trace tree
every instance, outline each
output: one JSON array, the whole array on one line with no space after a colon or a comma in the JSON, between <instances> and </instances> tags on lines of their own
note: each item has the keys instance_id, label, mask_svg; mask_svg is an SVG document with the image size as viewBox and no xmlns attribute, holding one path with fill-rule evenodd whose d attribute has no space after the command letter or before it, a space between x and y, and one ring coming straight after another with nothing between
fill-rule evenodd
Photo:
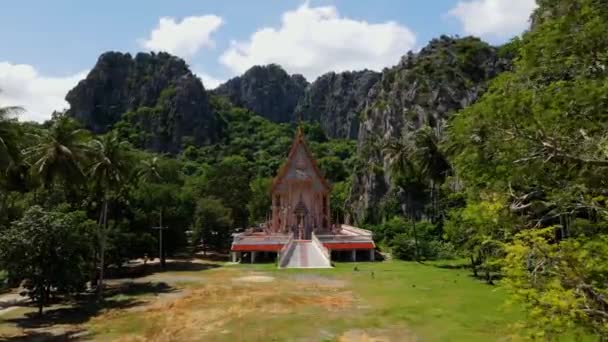
<instances>
[{"instance_id":1,"label":"tree","mask_svg":"<svg viewBox=\"0 0 608 342\"><path fill-rule=\"evenodd\" d=\"M251 177L250 164L245 158L238 156L229 156L221 160L216 166L211 168L208 173L208 180L206 186L205 193L220 200L226 207L231 209L233 221L237 226L242 228L248 226L248 211L245 203L248 203L251 197L250 182Z\"/></svg>"},{"instance_id":2,"label":"tree","mask_svg":"<svg viewBox=\"0 0 608 342\"><path fill-rule=\"evenodd\" d=\"M39 313L42 314L44 306L48 304L52 291L63 293L71 293L83 290L89 275L90 270L88 261L92 256L92 238L94 222L87 219L83 212L73 212L67 213L55 211L44 211L40 206L33 206L27 211L22 219L15 222L0 235L0 267L7 270L10 278L14 281L26 280L25 285L28 296L38 304Z\"/></svg>"},{"instance_id":3,"label":"tree","mask_svg":"<svg viewBox=\"0 0 608 342\"><path fill-rule=\"evenodd\" d=\"M188 216L192 212L176 212L182 207L178 196L181 191L182 182L180 169L181 165L177 160L166 158L160 158L156 155L148 158L143 159L137 172L139 188L135 191L136 197L140 199L139 204L148 210L147 215L154 216L154 220L148 220L148 223L161 227L167 227L169 223L180 221L188 221L188 226L191 221ZM165 268L166 262L166 252L168 243L164 238L167 230L159 228L159 257L161 268ZM170 231L176 236L179 232L174 225ZM181 219L175 218L181 215Z\"/></svg>"},{"instance_id":4,"label":"tree","mask_svg":"<svg viewBox=\"0 0 608 342\"><path fill-rule=\"evenodd\" d=\"M423 196L421 191L424 187L419 167L416 163L415 158L415 147L413 143L411 135L405 134L399 139L393 139L389 140L384 149L389 157L390 163L393 170L396 185L405 193L406 201L403 212L410 217L412 224L414 241L416 253L416 260L420 262L420 250L418 244L418 236L416 228L416 220L418 219L420 207L420 200Z\"/></svg>"},{"instance_id":5,"label":"tree","mask_svg":"<svg viewBox=\"0 0 608 342\"><path fill-rule=\"evenodd\" d=\"M266 222L271 206L271 197L270 190L273 179L269 177L263 178L259 177L252 180L250 184L251 197L247 206L251 222Z\"/></svg>"},{"instance_id":6,"label":"tree","mask_svg":"<svg viewBox=\"0 0 608 342\"><path fill-rule=\"evenodd\" d=\"M207 197L199 200L196 205L193 232L193 240L196 245L202 241L205 247L210 246L220 250L227 248L230 242L233 223L231 216L231 210L225 207L221 201L211 197Z\"/></svg>"},{"instance_id":7,"label":"tree","mask_svg":"<svg viewBox=\"0 0 608 342\"><path fill-rule=\"evenodd\" d=\"M47 188L59 181L66 185L80 184L84 175L82 166L87 157L89 146L87 144L88 132L84 130L72 119L64 115L56 118L52 123L50 129L42 129L32 136L36 142L33 146L25 150L26 161L31 165L31 170L35 177L41 181L43 185Z\"/></svg>"},{"instance_id":8,"label":"tree","mask_svg":"<svg viewBox=\"0 0 608 342\"><path fill-rule=\"evenodd\" d=\"M0 172L5 172L11 164L20 159L19 137L18 128L16 121L12 116L24 111L22 107L12 107L0 107Z\"/></svg>"},{"instance_id":9,"label":"tree","mask_svg":"<svg viewBox=\"0 0 608 342\"><path fill-rule=\"evenodd\" d=\"M108 222L108 206L112 196L124 185L131 165L132 164L128 154L129 149L127 143L121 141L115 132L111 132L102 137L91 141L91 149L93 156L93 162L87 173L93 181L93 186L101 192L101 195L98 225L99 257L99 270L98 295L101 300L103 296L103 285L104 277L106 245Z\"/></svg>"},{"instance_id":10,"label":"tree","mask_svg":"<svg viewBox=\"0 0 608 342\"><path fill-rule=\"evenodd\" d=\"M550 338L560 332L575 328L584 329L605 339L608 323L604 299L607 293L606 270L602 265L606 252L598 245L605 241L608 207L608 172L608 67L608 2L595 0L541 0L533 16L533 28L522 37L513 70L497 77L482 98L454 117L450 124L449 140L457 147L451 160L466 187L468 206L485 202L484 195L494 194L501 198L504 215L498 216L485 235L475 234L478 245L483 246L483 236L506 243L506 265L503 269L512 294L523 303L532 317L528 322L535 335ZM491 250L499 245L490 242ZM507 234L499 234L504 229Z\"/></svg>"},{"instance_id":11,"label":"tree","mask_svg":"<svg viewBox=\"0 0 608 342\"><path fill-rule=\"evenodd\" d=\"M435 223L438 219L438 202L437 185L443 182L451 169L449 162L440 147L440 142L435 132L428 126L424 126L416 132L414 140L415 148L415 157L420 167L420 171L425 178L430 182L430 192L431 212L430 217Z\"/></svg>"}]
</instances>

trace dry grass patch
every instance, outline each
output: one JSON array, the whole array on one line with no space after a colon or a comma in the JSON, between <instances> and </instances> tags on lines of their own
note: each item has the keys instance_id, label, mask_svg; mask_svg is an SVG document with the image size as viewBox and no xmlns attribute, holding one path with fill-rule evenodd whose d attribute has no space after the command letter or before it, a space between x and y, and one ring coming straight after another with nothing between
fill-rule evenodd
<instances>
[{"instance_id":1,"label":"dry grass patch","mask_svg":"<svg viewBox=\"0 0 608 342\"><path fill-rule=\"evenodd\" d=\"M99 337L103 338L104 332L111 334L107 337L117 338L121 341L181 341L198 340L215 337L227 336L235 329L230 325L245 320L250 320L262 317L266 320L281 316L295 314L308 310L323 312L344 310L354 306L354 298L352 292L333 286L325 286L318 284L303 284L288 280L276 280L271 283L239 282L236 277L235 281L220 282L216 281L205 283L202 287L193 289L183 296L172 301L156 301L136 313L139 317L132 318L144 326L139 326L137 332L111 329L113 322L119 320L123 321L135 313L117 312L104 314L91 322L95 330L100 333ZM264 277L257 274L248 277Z\"/></svg>"}]
</instances>

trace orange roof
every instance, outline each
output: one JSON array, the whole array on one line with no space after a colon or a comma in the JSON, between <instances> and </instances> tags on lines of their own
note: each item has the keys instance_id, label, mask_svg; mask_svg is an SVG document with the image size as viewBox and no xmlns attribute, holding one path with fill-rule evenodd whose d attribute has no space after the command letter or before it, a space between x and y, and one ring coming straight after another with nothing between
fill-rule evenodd
<instances>
[{"instance_id":1,"label":"orange roof","mask_svg":"<svg viewBox=\"0 0 608 342\"><path fill-rule=\"evenodd\" d=\"M282 165L272 183L271 192L274 192L275 189L285 175L289 168L290 161L293 159L299 145L302 145L307 156L311 161L313 169L323 184L328 190L331 189L331 185L325 178L318 168L316 160L313 156L306 143L304 137L302 130L298 126L298 129L293 141L286 161Z\"/></svg>"},{"instance_id":2,"label":"orange roof","mask_svg":"<svg viewBox=\"0 0 608 342\"><path fill-rule=\"evenodd\" d=\"M334 250L342 250L363 249L374 249L375 247L373 243L371 242L341 242L339 243L323 243L323 244L327 249Z\"/></svg>"},{"instance_id":3,"label":"orange roof","mask_svg":"<svg viewBox=\"0 0 608 342\"><path fill-rule=\"evenodd\" d=\"M277 252L281 250L283 246L283 244L252 244L250 245L233 245L231 249L231 251L242 251L246 252L251 251L260 251L273 252Z\"/></svg>"}]
</instances>

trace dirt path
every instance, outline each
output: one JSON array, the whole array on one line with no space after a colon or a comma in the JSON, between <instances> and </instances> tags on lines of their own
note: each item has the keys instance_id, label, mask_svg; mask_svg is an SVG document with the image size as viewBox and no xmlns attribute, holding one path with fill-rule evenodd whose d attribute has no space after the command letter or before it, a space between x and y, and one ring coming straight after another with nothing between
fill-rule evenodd
<instances>
[{"instance_id":1,"label":"dirt path","mask_svg":"<svg viewBox=\"0 0 608 342\"><path fill-rule=\"evenodd\" d=\"M22 296L15 292L11 292L6 294L0 295L0 316L18 308L21 305L27 302L28 300L27 298Z\"/></svg>"}]
</instances>

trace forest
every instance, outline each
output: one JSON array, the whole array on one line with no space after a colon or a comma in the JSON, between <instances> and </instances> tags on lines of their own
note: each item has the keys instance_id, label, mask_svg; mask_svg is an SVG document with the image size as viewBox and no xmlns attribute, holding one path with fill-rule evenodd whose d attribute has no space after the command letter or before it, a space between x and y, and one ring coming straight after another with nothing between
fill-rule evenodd
<instances>
[{"instance_id":1,"label":"forest","mask_svg":"<svg viewBox=\"0 0 608 342\"><path fill-rule=\"evenodd\" d=\"M608 34L608 3L601 0L539 0L528 31L497 49L475 38L438 38L417 54L408 54L397 66L377 76L376 95L367 99L368 107L356 106L360 123L358 140L327 133L328 118L274 121L230 96L212 91L195 97L206 106L195 126L210 134L199 136L179 123L181 113L195 110L182 106L184 97L198 88L196 81L170 82L149 102L122 108L122 113L81 115L74 107L41 124L17 121L21 107L0 107L0 288L24 283L30 297L38 303L41 312L51 296L80 292L90 283L103 299L104 274L135 258L158 257L158 232L153 227L164 226L166 256L203 249L227 251L232 233L265 220L270 206L268 190L273 176L284 160L297 127L302 129L321 170L332 184L331 211L335 222L349 222L372 230L379 249L395 258L420 262L441 259L466 259L471 273L489 284L505 286L513 300L526 308L526 326L534 337L551 339L576 329L608 339ZM403 123L390 133L363 129L396 114ZM143 89L154 74L129 78L129 89ZM152 72L155 63L137 56L138 72ZM443 100L464 89L470 101ZM415 83L421 87L408 99L403 90ZM86 92L73 91L72 99ZM172 59L161 55L162 64Z\"/></svg>"}]
</instances>

